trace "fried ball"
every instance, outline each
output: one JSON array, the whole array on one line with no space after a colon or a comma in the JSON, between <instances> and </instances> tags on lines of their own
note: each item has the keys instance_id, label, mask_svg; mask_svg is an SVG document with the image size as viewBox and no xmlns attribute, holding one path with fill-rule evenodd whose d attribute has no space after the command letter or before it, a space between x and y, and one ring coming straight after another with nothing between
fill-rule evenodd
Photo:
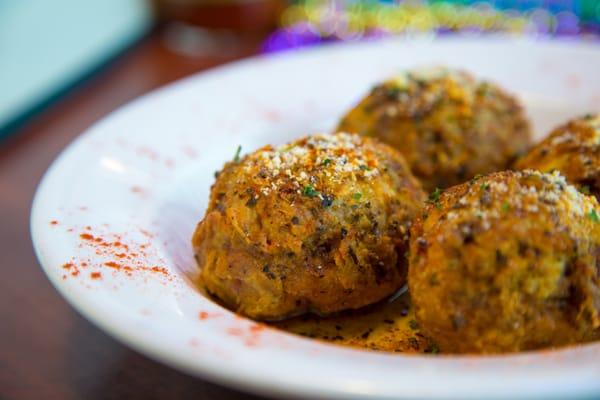
<instances>
[{"instance_id":1,"label":"fried ball","mask_svg":"<svg viewBox=\"0 0 600 400\"><path fill-rule=\"evenodd\" d=\"M570 183L576 186L585 193L593 194L596 198L600 200L600 114L589 114L580 118L574 119L553 130L548 137L530 150L525 156L518 160L514 167L518 169L534 169L546 172L558 170L565 176Z\"/></svg>"},{"instance_id":2,"label":"fried ball","mask_svg":"<svg viewBox=\"0 0 600 400\"><path fill-rule=\"evenodd\" d=\"M478 81L471 75L463 71L440 68L430 68L406 72L380 84L341 120L338 129L380 139L400 151L406 159L413 173L427 191L459 184L477 175L506 169L521 154L527 150L531 142L529 123L519 102L499 87L484 81Z\"/></svg>"},{"instance_id":3,"label":"fried ball","mask_svg":"<svg viewBox=\"0 0 600 400\"><path fill-rule=\"evenodd\" d=\"M416 310L416 317L423 331L445 352L468 353L491 353L514 352L588 341L598 337L600 321L600 206L595 198L580 193L557 173L548 174L528 170L519 172L499 172L449 189L432 197L424 215L415 222L411 234L409 278L409 287Z\"/></svg>"},{"instance_id":4,"label":"fried ball","mask_svg":"<svg viewBox=\"0 0 600 400\"><path fill-rule=\"evenodd\" d=\"M408 235L412 219L421 210L425 195L400 154L388 146L374 140L344 133L332 135L318 135L304 138L277 148L267 146L237 161L227 163L212 187L210 201L204 220L199 224L193 237L193 244L205 287L232 309L255 319L274 320L309 312L324 314L362 307L381 300L394 293L406 283Z\"/></svg>"}]
</instances>

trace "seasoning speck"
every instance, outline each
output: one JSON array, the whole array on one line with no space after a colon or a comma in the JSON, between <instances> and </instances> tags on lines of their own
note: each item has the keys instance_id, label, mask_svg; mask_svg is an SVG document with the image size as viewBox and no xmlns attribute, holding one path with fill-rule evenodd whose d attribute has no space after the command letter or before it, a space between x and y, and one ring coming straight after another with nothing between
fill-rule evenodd
<instances>
[{"instance_id":1,"label":"seasoning speck","mask_svg":"<svg viewBox=\"0 0 600 400\"><path fill-rule=\"evenodd\" d=\"M413 349L418 350L419 348L419 344L418 340L414 337L409 337L408 340L410 345Z\"/></svg>"},{"instance_id":2,"label":"seasoning speck","mask_svg":"<svg viewBox=\"0 0 600 400\"><path fill-rule=\"evenodd\" d=\"M322 199L321 203L323 207L328 207L332 205L333 203L333 197L327 195L323 195L323 199Z\"/></svg>"},{"instance_id":3,"label":"seasoning speck","mask_svg":"<svg viewBox=\"0 0 600 400\"><path fill-rule=\"evenodd\" d=\"M368 330L364 332L361 336L362 339L367 339L370 335L372 331L372 330L370 327Z\"/></svg>"}]
</instances>

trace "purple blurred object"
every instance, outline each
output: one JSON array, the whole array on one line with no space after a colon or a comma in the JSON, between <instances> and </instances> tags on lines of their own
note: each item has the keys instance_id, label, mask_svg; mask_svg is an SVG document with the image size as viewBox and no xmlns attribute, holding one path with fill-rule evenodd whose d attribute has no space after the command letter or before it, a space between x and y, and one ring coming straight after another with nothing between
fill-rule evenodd
<instances>
[{"instance_id":1,"label":"purple blurred object","mask_svg":"<svg viewBox=\"0 0 600 400\"><path fill-rule=\"evenodd\" d=\"M577 16L570 12L559 12L556 16L556 28L555 33L558 35L576 35L580 32L579 25L579 20Z\"/></svg>"},{"instance_id":2,"label":"purple blurred object","mask_svg":"<svg viewBox=\"0 0 600 400\"><path fill-rule=\"evenodd\" d=\"M280 29L268 36L262 46L262 50L265 52L273 52L301 47L322 42L325 40L312 29L309 23L300 23L286 29Z\"/></svg>"}]
</instances>

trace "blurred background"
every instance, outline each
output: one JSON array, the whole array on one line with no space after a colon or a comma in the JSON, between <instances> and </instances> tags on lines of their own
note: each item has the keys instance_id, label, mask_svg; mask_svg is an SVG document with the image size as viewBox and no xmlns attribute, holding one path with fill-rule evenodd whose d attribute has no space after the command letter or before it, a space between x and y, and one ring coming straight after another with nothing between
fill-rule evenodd
<instances>
[{"instance_id":1,"label":"blurred background","mask_svg":"<svg viewBox=\"0 0 600 400\"><path fill-rule=\"evenodd\" d=\"M210 58L224 61L259 52L287 51L334 41L374 40L391 35L480 35L501 33L537 37L557 37L580 40L596 40L600 32L600 0L496 0L480 1L458 0L298 0L52 0L0 0L0 137L10 135L29 118L57 100L71 88L98 72L101 68L150 34L158 35L165 50L177 56L193 60Z\"/></svg>"},{"instance_id":2,"label":"blurred background","mask_svg":"<svg viewBox=\"0 0 600 400\"><path fill-rule=\"evenodd\" d=\"M453 0L355 1L279 0L0 0L0 221L0 251L2 255L0 289L0 399L178 399L183 398L240 399L249 397L180 373L128 349L80 316L58 295L40 269L31 246L29 224L30 203L38 183L51 162L73 140L95 122L122 105L158 87L191 74L244 57L286 51L338 41L378 40L392 35L437 37L453 35L515 35L541 40L583 41L600 44L600 0L491 0L483 1Z\"/></svg>"}]
</instances>

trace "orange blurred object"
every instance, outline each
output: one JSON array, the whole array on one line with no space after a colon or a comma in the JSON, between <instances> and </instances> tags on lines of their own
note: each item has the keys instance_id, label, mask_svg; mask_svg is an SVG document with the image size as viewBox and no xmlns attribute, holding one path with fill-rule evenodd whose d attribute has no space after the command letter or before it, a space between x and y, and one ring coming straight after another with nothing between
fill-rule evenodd
<instances>
[{"instance_id":1,"label":"orange blurred object","mask_svg":"<svg viewBox=\"0 0 600 400\"><path fill-rule=\"evenodd\" d=\"M160 21L171 22L175 21L211 29L224 29L239 32L266 32L274 28L286 2L285 0L150 0Z\"/></svg>"}]
</instances>

